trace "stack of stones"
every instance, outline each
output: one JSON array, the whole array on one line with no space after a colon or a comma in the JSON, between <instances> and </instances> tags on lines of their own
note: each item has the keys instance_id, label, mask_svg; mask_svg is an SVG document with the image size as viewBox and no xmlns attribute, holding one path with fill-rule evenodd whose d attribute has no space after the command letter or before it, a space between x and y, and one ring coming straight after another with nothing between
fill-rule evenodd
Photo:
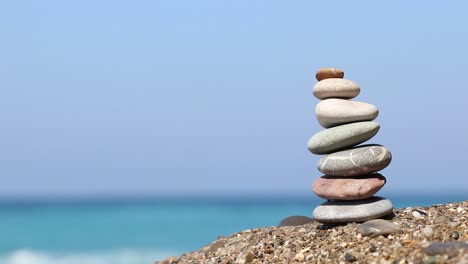
<instances>
[{"instance_id":1,"label":"stack of stones","mask_svg":"<svg viewBox=\"0 0 468 264\"><path fill-rule=\"evenodd\" d=\"M316 221L324 223L337 223L362 222L384 216L392 212L393 206L390 200L373 195L383 187L386 182L386 178L377 172L388 166L392 158L390 151L383 146L374 144L370 145L359 145L375 136L379 130L380 126L378 122L373 121L378 115L379 111L377 107L368 103L351 100L360 94L360 86L351 80L344 79L344 72L335 68L323 68L317 72L316 77L319 82L314 86L313 91L314 96L321 100L317 105L315 110L318 121L325 129L315 134L308 142L308 149L314 154L326 154L318 162L318 170L326 175L315 180L312 187L315 194L328 200L314 209L313 216Z\"/></svg>"}]
</instances>

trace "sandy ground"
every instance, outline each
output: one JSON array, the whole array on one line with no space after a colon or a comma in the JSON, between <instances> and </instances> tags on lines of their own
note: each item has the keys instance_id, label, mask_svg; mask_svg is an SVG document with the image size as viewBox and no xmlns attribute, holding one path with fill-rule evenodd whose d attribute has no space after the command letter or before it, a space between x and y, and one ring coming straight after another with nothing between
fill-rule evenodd
<instances>
[{"instance_id":1,"label":"sandy ground","mask_svg":"<svg viewBox=\"0 0 468 264\"><path fill-rule=\"evenodd\" d=\"M451 203L426 207L409 207L394 210L394 215L387 216L388 220L400 226L402 230L395 233L371 238L357 233L358 222L344 225L325 225L315 222L299 226L285 227L270 227L247 230L217 240L200 250L188 253L178 257L172 257L154 263L165 264L198 263L282 263L286 264L293 263L393 263L397 264L410 263L422 263L426 264L435 263L468 263L468 245L461 242L468 242L468 201L457 203ZM446 242L431 250L426 248L435 242Z\"/></svg>"}]
</instances>

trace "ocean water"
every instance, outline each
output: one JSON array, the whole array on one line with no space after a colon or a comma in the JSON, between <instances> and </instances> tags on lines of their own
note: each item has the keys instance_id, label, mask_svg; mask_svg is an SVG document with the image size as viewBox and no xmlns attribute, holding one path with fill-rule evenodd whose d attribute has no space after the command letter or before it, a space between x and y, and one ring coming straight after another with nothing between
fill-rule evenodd
<instances>
[{"instance_id":1,"label":"ocean water","mask_svg":"<svg viewBox=\"0 0 468 264\"><path fill-rule=\"evenodd\" d=\"M60 199L6 200L0 201L0 263L7 264L147 264L172 255L179 255L185 252L195 250L211 242L219 236L225 236L238 231L251 228L277 225L280 220L289 215L310 215L313 208L323 201L314 197L284 198L232 198L222 197L200 198L182 198L111 199ZM468 199L468 194L451 194L444 196L433 195L415 196L386 196L393 201L395 208L409 206L424 206L440 203L462 201Z\"/></svg>"}]
</instances>

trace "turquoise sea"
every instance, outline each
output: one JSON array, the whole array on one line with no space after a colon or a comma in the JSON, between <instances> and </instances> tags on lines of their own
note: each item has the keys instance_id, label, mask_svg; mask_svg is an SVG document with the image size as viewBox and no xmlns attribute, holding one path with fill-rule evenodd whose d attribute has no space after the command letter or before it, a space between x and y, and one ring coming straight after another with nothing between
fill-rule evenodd
<instances>
[{"instance_id":1,"label":"turquoise sea","mask_svg":"<svg viewBox=\"0 0 468 264\"><path fill-rule=\"evenodd\" d=\"M0 263L9 264L148 264L171 255L178 255L188 251L195 250L211 242L219 236L227 235L242 230L256 227L277 225L282 218L291 215L310 215L314 207L322 201L314 197L172 197L162 198L153 198L45 199L4 199L0 201ZM468 194L452 194L443 195L403 196L399 195L385 196L392 200L396 208L408 206L424 206L440 203L468 200Z\"/></svg>"}]
</instances>

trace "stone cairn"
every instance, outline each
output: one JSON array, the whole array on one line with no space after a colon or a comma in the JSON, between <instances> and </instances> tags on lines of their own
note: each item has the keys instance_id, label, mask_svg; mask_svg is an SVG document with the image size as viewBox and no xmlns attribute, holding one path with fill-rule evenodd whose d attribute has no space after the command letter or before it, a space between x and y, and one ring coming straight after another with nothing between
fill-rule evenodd
<instances>
[{"instance_id":1,"label":"stone cairn","mask_svg":"<svg viewBox=\"0 0 468 264\"><path fill-rule=\"evenodd\" d=\"M393 206L390 200L373 195L383 187L386 182L386 178L377 172L388 166L392 158L390 151L383 146L374 144L370 145L359 145L376 135L380 127L379 123L373 121L378 115L379 111L377 107L368 103L350 100L360 93L360 86L351 80L344 79L344 72L335 68L322 68L316 73L317 83L313 89L314 96L321 100L316 106L315 110L318 121L325 129L313 135L306 145L313 154L325 154L318 162L317 166L319 171L325 174L314 181L312 188L315 194L327 201L314 209L313 217L316 221L324 223L339 223L362 222L384 216L392 212Z\"/></svg>"}]
</instances>

